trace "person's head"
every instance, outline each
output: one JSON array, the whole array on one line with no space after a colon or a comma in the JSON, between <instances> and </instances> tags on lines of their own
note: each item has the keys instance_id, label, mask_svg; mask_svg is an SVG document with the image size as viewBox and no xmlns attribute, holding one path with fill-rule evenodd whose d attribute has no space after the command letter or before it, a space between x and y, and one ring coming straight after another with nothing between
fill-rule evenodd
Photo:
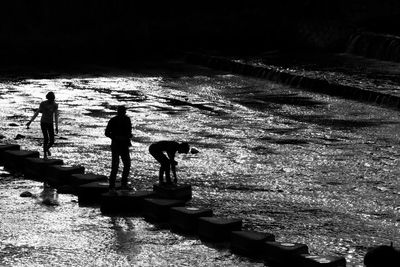
<instances>
[{"instance_id":1,"label":"person's head","mask_svg":"<svg viewBox=\"0 0 400 267\"><path fill-rule=\"evenodd\" d=\"M381 267L385 266L386 267L397 266L400 261L400 251L396 250L393 246L382 245L373 248L369 250L366 254L364 258L364 263L366 267Z\"/></svg>"},{"instance_id":2,"label":"person's head","mask_svg":"<svg viewBox=\"0 0 400 267\"><path fill-rule=\"evenodd\" d=\"M189 152L190 148L189 144L187 142L183 142L179 144L178 147L178 153L183 153L187 154Z\"/></svg>"},{"instance_id":3,"label":"person's head","mask_svg":"<svg viewBox=\"0 0 400 267\"><path fill-rule=\"evenodd\" d=\"M122 105L120 106L118 106L117 111L117 115L120 116L124 116L126 113L126 107Z\"/></svg>"},{"instance_id":4,"label":"person's head","mask_svg":"<svg viewBox=\"0 0 400 267\"><path fill-rule=\"evenodd\" d=\"M55 99L55 94L52 92L48 92L46 95L46 99L50 101L54 101Z\"/></svg>"}]
</instances>

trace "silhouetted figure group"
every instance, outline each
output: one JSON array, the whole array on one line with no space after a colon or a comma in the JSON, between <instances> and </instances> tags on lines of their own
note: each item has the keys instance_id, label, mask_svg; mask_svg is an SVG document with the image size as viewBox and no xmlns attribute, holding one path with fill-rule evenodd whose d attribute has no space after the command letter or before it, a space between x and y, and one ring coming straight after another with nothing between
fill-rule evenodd
<instances>
[{"instance_id":1,"label":"silhouetted figure group","mask_svg":"<svg viewBox=\"0 0 400 267\"><path fill-rule=\"evenodd\" d=\"M111 139L111 172L109 178L109 187L110 191L115 191L116 185L116 178L118 171L120 158L122 160L123 166L121 181L121 190L128 190L132 189L128 184L128 178L131 166L131 161L129 148L133 145L131 144L132 132L132 126L130 118L126 114L126 106L119 106L117 109L117 115L110 119L105 130L105 135ZM150 154L160 163L159 178L160 184L167 185L172 185L177 183L176 166L178 164L175 160L175 153L187 153L190 151L193 153L199 153L193 147L191 151L189 144L185 142L181 143L174 141L160 141L150 145L149 150ZM26 125L28 129L39 113L42 113L40 126L43 134L43 158L46 159L51 155L50 148L54 145L55 131L58 135L58 105L55 101L55 95L52 91L46 94L46 100L40 103L39 107ZM172 182L170 172L172 171L174 180Z\"/></svg>"},{"instance_id":2,"label":"silhouetted figure group","mask_svg":"<svg viewBox=\"0 0 400 267\"><path fill-rule=\"evenodd\" d=\"M130 139L132 138L132 127L130 118L126 114L126 108L123 106L119 106L117 110L117 116L111 118L107 125L105 132L105 135L111 139L112 165L111 172L109 180L111 193L115 191L115 183L119 165L119 158L121 158L123 165L123 169L121 181L121 190L128 190L132 189L127 185L131 163L129 148L131 145ZM160 141L150 145L149 150L150 154L161 164L159 172L159 180L160 184L169 185L173 185L171 178L170 171L172 171L174 179L174 184L177 184L176 165L178 164L175 160L175 153L188 153L190 150L189 144L185 142L181 143L174 141ZM163 178L165 174L165 183Z\"/></svg>"}]
</instances>

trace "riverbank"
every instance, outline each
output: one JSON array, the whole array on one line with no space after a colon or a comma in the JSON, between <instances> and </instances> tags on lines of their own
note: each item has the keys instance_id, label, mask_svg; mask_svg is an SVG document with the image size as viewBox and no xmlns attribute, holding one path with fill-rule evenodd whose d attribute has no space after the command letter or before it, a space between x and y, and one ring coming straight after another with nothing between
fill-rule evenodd
<instances>
[{"instance_id":1,"label":"riverbank","mask_svg":"<svg viewBox=\"0 0 400 267\"><path fill-rule=\"evenodd\" d=\"M398 77L400 67L399 63L374 60L346 54L331 54L314 52L280 53L278 50L271 53L249 58L243 57L228 57L214 56L205 54L191 53L187 54L187 61L191 63L203 65L211 68L228 71L240 74L268 80L319 93L372 103L396 109L400 109L400 85Z\"/></svg>"}]
</instances>

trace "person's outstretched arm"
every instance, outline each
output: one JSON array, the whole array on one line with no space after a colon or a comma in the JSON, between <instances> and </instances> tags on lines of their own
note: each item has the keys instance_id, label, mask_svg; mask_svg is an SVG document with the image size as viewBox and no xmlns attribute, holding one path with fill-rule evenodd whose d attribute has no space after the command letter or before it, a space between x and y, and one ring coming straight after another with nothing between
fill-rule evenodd
<instances>
[{"instance_id":1,"label":"person's outstretched arm","mask_svg":"<svg viewBox=\"0 0 400 267\"><path fill-rule=\"evenodd\" d=\"M26 125L28 129L30 125L38 115L39 114L39 110L40 109L36 110L34 114L28 123Z\"/></svg>"}]
</instances>

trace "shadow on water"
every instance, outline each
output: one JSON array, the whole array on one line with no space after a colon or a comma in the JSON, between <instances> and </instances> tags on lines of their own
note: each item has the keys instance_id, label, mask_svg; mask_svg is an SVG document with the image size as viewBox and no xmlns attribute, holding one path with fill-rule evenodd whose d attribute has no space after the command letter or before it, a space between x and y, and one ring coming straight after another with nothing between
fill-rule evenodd
<instances>
[{"instance_id":1,"label":"shadow on water","mask_svg":"<svg viewBox=\"0 0 400 267\"><path fill-rule=\"evenodd\" d=\"M325 103L320 101L315 100L310 97L299 96L296 94L271 94L267 95L263 95L262 97L256 97L256 99L264 101L268 103L271 103L285 105L303 106L312 107L317 106L321 106L325 105Z\"/></svg>"},{"instance_id":2,"label":"shadow on water","mask_svg":"<svg viewBox=\"0 0 400 267\"><path fill-rule=\"evenodd\" d=\"M219 112L214 110L214 108L207 106L203 104L197 103L192 103L188 101L185 101L173 98L163 97L158 97L168 101L167 103L172 106L188 106L196 108L203 111L207 111L215 113L219 113Z\"/></svg>"},{"instance_id":3,"label":"shadow on water","mask_svg":"<svg viewBox=\"0 0 400 267\"><path fill-rule=\"evenodd\" d=\"M375 127L383 125L395 124L399 122L391 121L378 120L372 119L368 120L364 119L344 119L332 118L327 115L304 115L290 114L286 114L285 117L301 122L317 124L317 125L324 126L332 127L342 129L360 128L367 127Z\"/></svg>"},{"instance_id":4,"label":"shadow on water","mask_svg":"<svg viewBox=\"0 0 400 267\"><path fill-rule=\"evenodd\" d=\"M279 154L279 152L275 149L270 148L266 146L257 146L253 148L250 149L253 151L253 152L259 155L266 155L275 154Z\"/></svg>"},{"instance_id":5,"label":"shadow on water","mask_svg":"<svg viewBox=\"0 0 400 267\"><path fill-rule=\"evenodd\" d=\"M327 105L326 103L319 101L315 100L311 97L298 96L297 94L272 94L270 95L255 96L250 98L240 98L236 100L236 102L247 107L260 110L271 109L280 109L281 105L286 105L304 107L319 107Z\"/></svg>"}]
</instances>

